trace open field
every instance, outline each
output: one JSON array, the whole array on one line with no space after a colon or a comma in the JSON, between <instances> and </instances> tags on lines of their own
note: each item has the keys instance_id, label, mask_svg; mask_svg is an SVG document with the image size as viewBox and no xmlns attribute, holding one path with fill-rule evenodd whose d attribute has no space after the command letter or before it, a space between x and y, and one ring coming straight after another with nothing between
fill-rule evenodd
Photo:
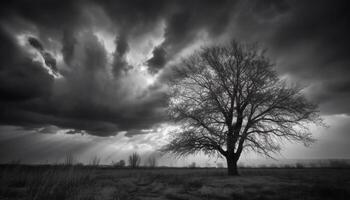
<instances>
[{"instance_id":1,"label":"open field","mask_svg":"<svg viewBox=\"0 0 350 200\"><path fill-rule=\"evenodd\" d=\"M95 200L117 200L140 199L150 200L163 199L175 200L224 199L318 199L350 199L350 169L240 169L241 177L226 177L226 169L175 169L171 168L141 169L110 169L62 166L44 166L28 167L17 165L19 166L0 166L0 199L13 199L60 200L64 199Z\"/></svg>"}]
</instances>

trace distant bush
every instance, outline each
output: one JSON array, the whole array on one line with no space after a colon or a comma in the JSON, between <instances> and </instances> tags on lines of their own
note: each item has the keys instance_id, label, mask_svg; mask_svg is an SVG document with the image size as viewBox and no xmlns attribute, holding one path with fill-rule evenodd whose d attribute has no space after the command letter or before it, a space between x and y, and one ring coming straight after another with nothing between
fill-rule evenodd
<instances>
[{"instance_id":1,"label":"distant bush","mask_svg":"<svg viewBox=\"0 0 350 200\"><path fill-rule=\"evenodd\" d=\"M78 167L84 167L84 163L78 162L80 163L76 163L75 166Z\"/></svg>"},{"instance_id":2,"label":"distant bush","mask_svg":"<svg viewBox=\"0 0 350 200\"><path fill-rule=\"evenodd\" d=\"M112 166L116 168L121 168L125 167L125 161L123 160L118 161L120 162L112 162Z\"/></svg>"},{"instance_id":3,"label":"distant bush","mask_svg":"<svg viewBox=\"0 0 350 200\"><path fill-rule=\"evenodd\" d=\"M196 168L196 163L195 162L191 162L193 163L189 164L188 168Z\"/></svg>"},{"instance_id":4,"label":"distant bush","mask_svg":"<svg viewBox=\"0 0 350 200\"><path fill-rule=\"evenodd\" d=\"M295 167L299 169L305 168L304 164L300 163L296 163Z\"/></svg>"},{"instance_id":5,"label":"distant bush","mask_svg":"<svg viewBox=\"0 0 350 200\"><path fill-rule=\"evenodd\" d=\"M12 165L20 165L21 164L21 160L19 159L15 159L17 160L11 160L9 164Z\"/></svg>"},{"instance_id":6,"label":"distant bush","mask_svg":"<svg viewBox=\"0 0 350 200\"><path fill-rule=\"evenodd\" d=\"M129 156L129 165L131 168L135 168L139 167L141 160L141 159L140 155L135 152L133 154Z\"/></svg>"},{"instance_id":7,"label":"distant bush","mask_svg":"<svg viewBox=\"0 0 350 200\"><path fill-rule=\"evenodd\" d=\"M329 162L328 166L331 168L350 168L350 163L345 160L329 160Z\"/></svg>"}]
</instances>

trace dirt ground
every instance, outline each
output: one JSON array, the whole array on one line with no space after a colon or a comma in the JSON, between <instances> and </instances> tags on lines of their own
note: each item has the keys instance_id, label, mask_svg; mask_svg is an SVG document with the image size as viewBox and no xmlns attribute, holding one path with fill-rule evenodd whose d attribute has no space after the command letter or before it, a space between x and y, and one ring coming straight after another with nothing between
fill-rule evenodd
<instances>
[{"instance_id":1,"label":"dirt ground","mask_svg":"<svg viewBox=\"0 0 350 200\"><path fill-rule=\"evenodd\" d=\"M154 200L167 199L171 200L228 199L234 200L239 199L316 199L350 199L350 169L240 169L240 177L227 177L225 169L144 169L109 169L78 167L28 167L19 166L15 167L0 167L0 199L34 199L38 200L47 199L110 200L122 200L135 199Z\"/></svg>"}]
</instances>

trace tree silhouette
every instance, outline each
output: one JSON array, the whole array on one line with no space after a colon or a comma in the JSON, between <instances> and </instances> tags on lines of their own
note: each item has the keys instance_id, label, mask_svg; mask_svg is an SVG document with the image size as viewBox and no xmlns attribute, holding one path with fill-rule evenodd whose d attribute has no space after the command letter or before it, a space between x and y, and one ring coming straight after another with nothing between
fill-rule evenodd
<instances>
[{"instance_id":1,"label":"tree silhouette","mask_svg":"<svg viewBox=\"0 0 350 200\"><path fill-rule=\"evenodd\" d=\"M135 152L133 154L129 156L129 165L131 168L135 168L139 167L141 160L141 159L140 155Z\"/></svg>"},{"instance_id":2,"label":"tree silhouette","mask_svg":"<svg viewBox=\"0 0 350 200\"><path fill-rule=\"evenodd\" d=\"M310 102L303 96L302 88L295 86L280 78L272 66L274 66L264 54L265 50L259 49L257 45L243 44L233 40L228 46L216 46L204 48L183 61L181 65L175 70L175 78L170 83L170 97L169 113L172 119L181 126L173 134L173 138L169 144L165 146L162 150L181 156L203 152L210 155L214 154L227 158L228 175L238 175L237 164L242 152L252 150L270 157L275 153L279 152L281 148L280 144L282 140L302 142L307 146L314 141L308 128L308 124L322 125L322 120L318 114L316 105Z\"/></svg>"}]
</instances>

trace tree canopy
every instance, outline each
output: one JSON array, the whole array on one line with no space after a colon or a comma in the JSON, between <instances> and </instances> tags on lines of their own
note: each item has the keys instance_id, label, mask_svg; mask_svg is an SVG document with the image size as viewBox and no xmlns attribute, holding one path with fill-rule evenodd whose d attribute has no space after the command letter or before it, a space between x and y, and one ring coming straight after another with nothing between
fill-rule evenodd
<instances>
[{"instance_id":1,"label":"tree canopy","mask_svg":"<svg viewBox=\"0 0 350 200\"><path fill-rule=\"evenodd\" d=\"M169 108L169 115L180 127L173 135L173 139L163 150L181 156L203 152L210 155L216 154L226 157L229 167L236 164L242 152L251 150L269 156L280 151L282 140L301 142L305 145L311 144L314 140L309 130L309 124L321 124L322 120L318 113L316 105L305 98L302 88L283 79L277 74L271 61L265 55L265 51L260 49L257 44L242 44L234 40L228 45L206 47L184 59L175 71L176 77L170 83L171 98ZM236 170L231 172L236 175Z\"/></svg>"}]
</instances>

